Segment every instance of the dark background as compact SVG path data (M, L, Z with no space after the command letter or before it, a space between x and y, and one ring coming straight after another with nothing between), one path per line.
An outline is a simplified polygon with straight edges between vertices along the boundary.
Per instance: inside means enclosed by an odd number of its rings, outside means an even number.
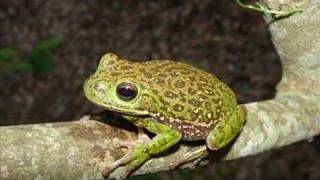
M82 92L82 83L94 70L101 55L106 52L112 51L125 58L143 61L153 59L175 59L184 61L214 74L231 86L237 94L241 103L270 99L274 97L275 87L281 77L281 66L278 57L273 48L267 26L260 15L240 8L232 1L195 0L185 1L148 1L124 0L120 1L100 0L87 1L71 0L14 0L8 1L0 0L0 50L7 48L14 49L21 59L19 61L7 61L1 64L0 58L0 125L12 125L76 120L86 113L97 111L97 108L86 100ZM139 179L250 179L320 179L320 160L319 141L302 142L258 155L228 162L221 163L199 168L193 171L185 170L134 178ZM39 56L32 58L35 53L34 48L52 37L60 39L62 43L51 51L49 56ZM29 64L28 68L11 68L12 63L16 66L20 64ZM46 65L35 67L31 59Z

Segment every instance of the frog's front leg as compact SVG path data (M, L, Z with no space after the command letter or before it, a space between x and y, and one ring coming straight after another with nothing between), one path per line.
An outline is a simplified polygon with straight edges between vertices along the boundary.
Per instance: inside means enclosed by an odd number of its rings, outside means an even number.
M118 160L107 166L102 169L102 175L107 176L112 171L118 167L124 165L126 169L124 174L122 178L126 178L129 174L146 161L152 157L150 156L163 152L180 141L181 135L179 132L165 125L157 123L152 120L142 120L145 122L137 124L140 126L145 128L151 132L157 135L150 141L144 144L139 144L134 147L133 150Z

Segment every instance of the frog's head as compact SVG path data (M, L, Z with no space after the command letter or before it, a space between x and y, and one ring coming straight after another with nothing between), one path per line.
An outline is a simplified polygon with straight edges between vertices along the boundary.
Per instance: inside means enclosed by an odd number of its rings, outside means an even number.
M142 116L149 115L150 108L145 108L152 106L152 101L151 97L145 96L144 87L145 85L137 78L135 70L136 69L135 64L139 64L128 61L119 59L115 54L111 53L106 53L101 59L96 72L92 75L91 75L89 79L85 81L84 85L84 89L85 95L89 100L97 105L112 111L127 115L136 116Z

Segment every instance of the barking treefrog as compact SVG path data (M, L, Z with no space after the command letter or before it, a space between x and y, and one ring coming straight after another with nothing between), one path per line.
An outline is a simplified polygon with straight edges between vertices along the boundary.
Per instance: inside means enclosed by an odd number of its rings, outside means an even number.
M244 107L237 104L236 96L230 88L216 77L206 72L185 63L167 60L155 60L144 62L136 62L123 59L112 53L107 53L101 59L97 68L96 72L87 79L84 84L84 88L85 96L92 102L97 105L112 111L116 112L138 127L143 128L155 134L155 137L150 140L134 144L130 152L114 162L103 168L102 174L106 176L115 169L121 166L126 167L126 171L125 176L127 176L138 167L153 156L162 152L170 148L182 140L189 141L205 140L206 144L188 152L175 163L175 166L186 162L198 160L206 156L209 150L217 150L228 144L240 131L246 119L246 111Z

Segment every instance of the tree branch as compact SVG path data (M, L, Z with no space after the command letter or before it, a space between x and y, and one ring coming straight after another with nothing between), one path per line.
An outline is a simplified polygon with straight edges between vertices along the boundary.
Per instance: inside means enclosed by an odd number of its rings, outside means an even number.
M241 133L230 147L218 153L212 153L215 159L224 159L228 160L255 154L302 140L311 138L320 133L320 43L320 3L316 1L311 1L302 13L298 13L286 18L276 20L266 17L275 47L281 59L283 67L283 77L277 88L278 92L274 100L245 104L248 110L247 123ZM0 179L40 178L47 179L103 179L99 170L101 166L110 163L124 155L128 150L115 147L118 139L133 140L137 138L134 132L94 120L69 122L0 127ZM149 161L136 171L135 174L145 174L168 170L169 164L179 157L194 145L190 144L180 144L174 150ZM123 173L121 167L110 176L117 177ZM113 121L110 115L106 121ZM189 163L183 167L190 167Z

